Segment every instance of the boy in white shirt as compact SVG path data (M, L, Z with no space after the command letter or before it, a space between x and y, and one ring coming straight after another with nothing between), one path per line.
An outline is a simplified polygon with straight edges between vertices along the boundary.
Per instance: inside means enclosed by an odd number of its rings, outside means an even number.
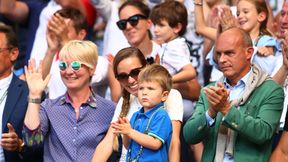
M190 53L187 45L184 38L182 38L186 30L187 22L187 11L184 5L177 1L168 1L155 6L152 10L150 17L154 25L154 31L156 38L157 42L161 44L161 48L158 53L160 58L160 64L164 66L169 72L172 76L173 83L176 83L188 81L196 77L196 72L190 61Z

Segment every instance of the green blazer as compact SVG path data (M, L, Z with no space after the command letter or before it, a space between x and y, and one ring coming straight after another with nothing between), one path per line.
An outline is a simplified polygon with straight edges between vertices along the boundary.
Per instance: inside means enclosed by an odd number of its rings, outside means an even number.
M271 151L272 138L277 127L278 126L283 106L284 96L283 89L272 80L266 80L258 87L252 93L244 104L239 106L239 109L233 105L230 110L226 115L223 121L221 113L218 113L216 117L215 124L211 127L209 127L206 121L205 113L208 108L208 102L206 97L202 90L194 113L190 119L186 123L183 131L184 137L187 143L192 144L203 142L204 146L204 150L202 156L202 162L214 162L214 156L215 158L218 130L219 126L221 123L227 127L232 129L235 131L234 154L234 162L264 162L268 161Z

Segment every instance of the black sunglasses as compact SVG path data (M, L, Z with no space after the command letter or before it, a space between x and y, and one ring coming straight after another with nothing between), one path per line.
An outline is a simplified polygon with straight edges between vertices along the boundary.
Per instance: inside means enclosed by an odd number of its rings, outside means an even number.
M135 14L137 15L134 15L128 18L129 19L124 19L120 20L116 23L119 29L121 30L125 30L127 26L127 22L129 22L130 25L134 27L137 25L140 19L147 19L147 17L143 15L139 14Z
M137 79L139 74L143 67L139 67L139 68L132 69L129 74L125 73L122 73L118 74L115 76L118 81L127 81L129 77L132 77L133 79Z

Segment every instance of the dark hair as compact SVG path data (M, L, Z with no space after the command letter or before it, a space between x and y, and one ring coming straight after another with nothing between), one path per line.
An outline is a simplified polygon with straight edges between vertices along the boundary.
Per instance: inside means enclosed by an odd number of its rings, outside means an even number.
M82 29L83 31L83 29L87 31L88 29L88 23L86 18L79 10L71 8L64 8L59 10L58 11L54 13L56 14L57 13L64 18L71 19L73 23L75 29L78 34Z
M143 67L146 66L147 63L144 55L138 48L132 47L126 47L128 48L121 49L116 55L113 61L113 69L114 75L116 75L118 74L117 69L118 66L121 61L127 58L134 57L138 58ZM130 108L130 94L127 90L123 89L122 95L123 99L123 102L121 110L120 117L124 117L127 115Z
M132 6L138 9L141 13L142 14L148 18L150 14L150 9L147 5L140 1L130 0L128 0L122 4L119 9L118 14L119 16L120 14L120 13L124 7L125 8L127 6ZM147 30L149 35L149 38L152 39L152 34L150 30Z
M159 4L155 6L152 10L150 16L151 21L152 19L153 24L161 24L162 19L163 20L165 20L168 22L169 26L173 28L177 26L179 22L182 26L182 28L177 35L182 36L185 34L188 21L188 16L186 8L183 4L177 1L166 1L164 2Z
M9 26L3 23L0 23L0 33L4 33L6 38L7 44L6 44L8 48L16 48L14 47L18 48L18 42L16 34L12 28L12 27Z
M149 65L141 71L138 77L138 81L139 83L144 82L154 82L154 81L158 83L161 87L163 91L170 91L172 87L172 77L169 73L168 70L161 65L157 64L151 64L153 65Z
M118 13L120 16L120 12L123 11L121 10L127 6L132 6L137 8L144 16L149 17L150 11L149 7L147 5L140 1L130 0L128 0L122 4L119 9Z

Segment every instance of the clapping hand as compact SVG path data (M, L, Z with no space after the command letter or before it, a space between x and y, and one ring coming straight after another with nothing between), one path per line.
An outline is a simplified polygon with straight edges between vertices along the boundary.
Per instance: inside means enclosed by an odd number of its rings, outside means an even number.
M286 66L287 70L288 68L288 32L287 30L284 34L284 37L281 41L282 48L283 60L283 65Z
M54 14L50 20L49 19L48 25L47 27L48 31L52 32L56 36L59 41L61 45L62 46L67 43L70 39L68 37L68 24L72 22L70 19L66 19L62 17L59 13L55 13L57 14Z
M224 86L222 83L217 83L217 86L213 86L204 88L204 92L208 100L209 105L208 112L211 117L215 117L219 111L220 112L221 112L223 116L229 111L231 106L230 107L229 96L229 92Z
M119 118L117 122L112 123L112 128L114 129L114 133L116 134L118 133L126 135L130 136L128 135L131 133L132 129L130 124L128 118L124 117L120 118Z
M232 27L236 27L239 26L237 19L234 17L229 6L225 5L222 5L218 7L218 13L219 21L221 25L223 31L224 31Z

